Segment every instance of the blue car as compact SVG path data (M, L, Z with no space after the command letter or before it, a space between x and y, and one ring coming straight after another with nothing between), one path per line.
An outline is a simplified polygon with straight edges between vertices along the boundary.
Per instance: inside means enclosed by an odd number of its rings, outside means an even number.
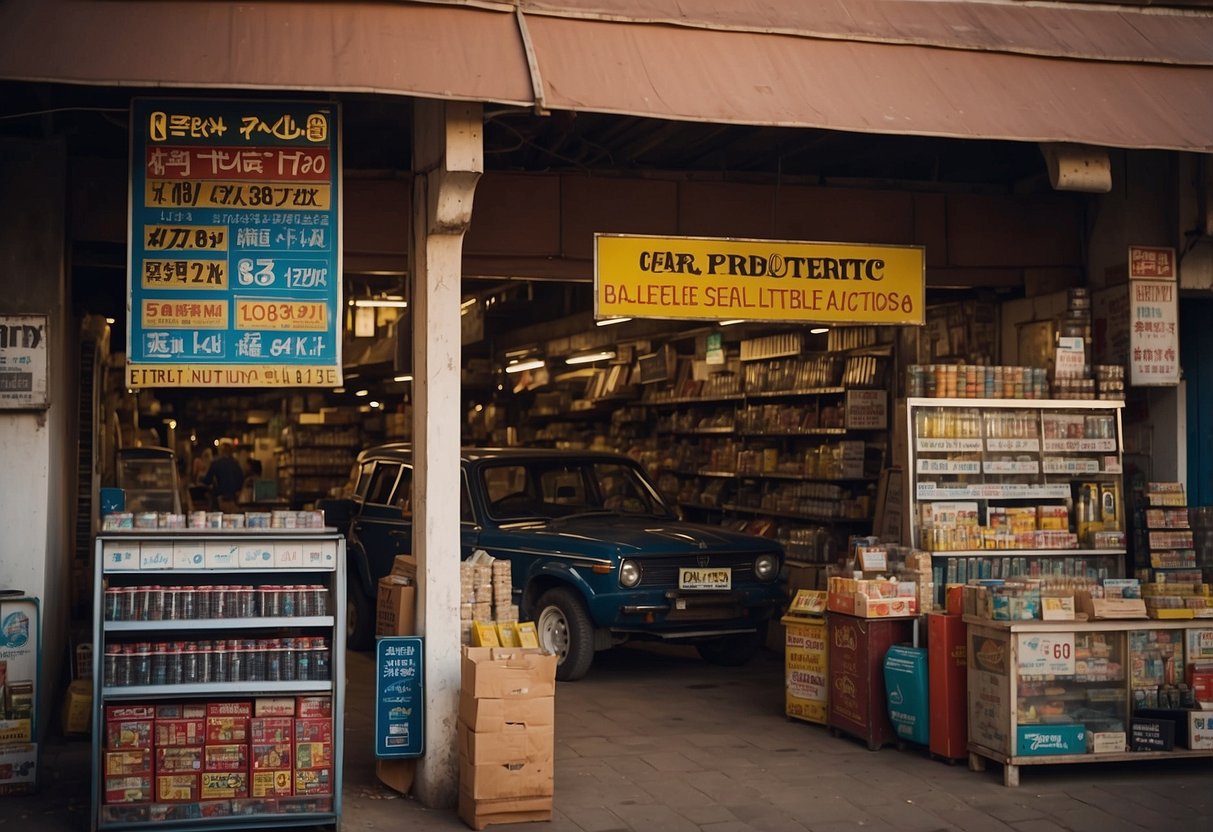
M477 549L512 563L513 594L523 619L536 622L541 645L559 657L558 679L576 680L587 673L595 653L636 637L695 645L705 660L730 665L745 663L761 645L765 623L780 612L786 598L780 581L783 553L776 541L680 521L639 464L624 455L601 452L511 449L465 449L461 454L461 556L466 559ZM324 503L330 522L348 530L350 646L368 648L374 639L374 600L378 579L389 572L396 555L410 553L412 540L412 461L409 445L399 444L367 449L359 455L351 480L352 498Z

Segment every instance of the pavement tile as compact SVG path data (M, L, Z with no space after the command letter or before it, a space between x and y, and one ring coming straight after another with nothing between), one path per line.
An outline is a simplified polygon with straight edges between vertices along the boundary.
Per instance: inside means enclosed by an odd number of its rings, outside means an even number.
M705 801L697 805L687 805L677 807L678 812L692 822L698 824L701 828L711 824L734 823L738 822L737 818L725 807L717 803Z
M641 759L658 771L671 772L688 772L700 770L704 767L681 752L661 752L642 755Z
M594 807L571 809L562 813L582 832L627 832L629 828L626 822L606 808Z
M1046 818L1036 818L1019 821L1012 824L1012 827L1018 832L1078 832L1078 830L1073 830L1069 827L1059 825L1056 821Z
M951 827L949 823L930 811L905 801L899 804L892 803L881 805L868 805L866 801L861 801L865 810L872 815L890 824L903 832L930 832Z
M754 827L739 821L738 820L702 824L698 827L703 832L754 832Z
M634 804L615 807L613 811L629 824L629 828L635 830L649 830L665 832L699 832L699 826L669 807L658 804Z

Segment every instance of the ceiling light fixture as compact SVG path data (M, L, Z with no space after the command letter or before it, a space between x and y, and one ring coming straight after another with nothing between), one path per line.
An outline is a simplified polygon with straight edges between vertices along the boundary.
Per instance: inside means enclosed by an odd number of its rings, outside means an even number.
M465 309L469 308L475 305L478 299L476 297L472 297L465 300L461 303L460 308Z
M722 327L734 325L744 323L744 319L732 319L730 320L721 321L717 324Z
M106 321L107 324L111 325L115 324L116 320L115 318L111 317L106 317L105 321Z
M539 358L511 362L505 368L505 372L511 374L522 372L528 370L543 368L546 365L544 359Z
M615 358L616 352L609 350L603 350L594 352L571 356L566 359L566 364L573 365L591 363Z
M365 397L369 395L369 389L361 389L355 392L355 396L360 397Z
M410 374L406 374L393 377L393 382L409 382L413 381L413 376Z
M389 298L361 298L352 300L352 305L356 307L367 308L407 308L409 302L401 298L387 297Z
M828 333L829 330L828 327L814 327L809 330L811 334L815 335Z
M596 325L600 327L624 323L633 319L629 317L617 317L613 318L609 318L596 321Z

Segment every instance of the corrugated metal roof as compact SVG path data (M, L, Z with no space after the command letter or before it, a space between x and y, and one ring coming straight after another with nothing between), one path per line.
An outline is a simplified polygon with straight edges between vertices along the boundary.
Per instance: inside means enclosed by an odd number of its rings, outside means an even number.
M0 78L89 84L375 92L708 122L806 127L840 131L1073 142L1122 147L1213 151L1213 13L1197 10L926 0L557 0L396 2L141 2L137 0L5 0L0 3Z

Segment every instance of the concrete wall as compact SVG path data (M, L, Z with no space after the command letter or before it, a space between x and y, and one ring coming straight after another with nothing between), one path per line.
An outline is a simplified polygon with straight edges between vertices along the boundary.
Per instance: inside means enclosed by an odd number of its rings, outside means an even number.
M71 519L75 504L74 441L64 441L73 435L75 420L75 334L67 299L64 257L64 235L66 160L61 148L51 143L0 142L0 217L0 313L48 315L48 390L51 405L47 411L0 411L0 469L6 476L0 499L0 586L17 588L42 599L43 657L39 696L40 722L44 731L58 697L58 686L65 664L69 602L70 561L72 556Z

